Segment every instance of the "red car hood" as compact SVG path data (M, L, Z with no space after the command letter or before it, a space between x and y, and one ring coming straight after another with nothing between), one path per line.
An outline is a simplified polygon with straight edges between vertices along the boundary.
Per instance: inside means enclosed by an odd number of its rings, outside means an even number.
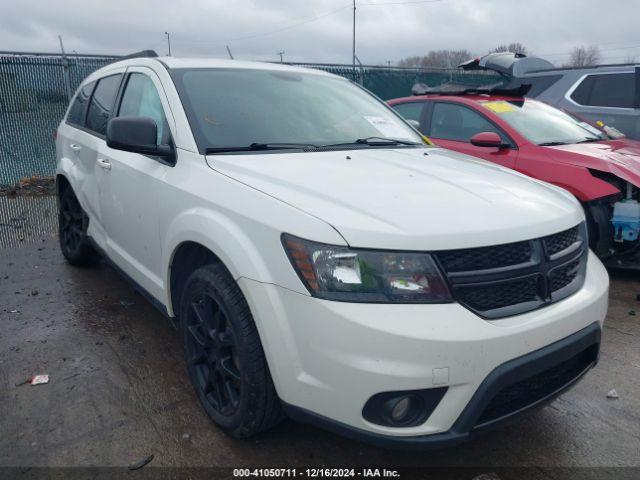
M624 138L616 140L548 147L542 147L549 150L548 155L558 161L605 172L610 172L640 188L640 142Z

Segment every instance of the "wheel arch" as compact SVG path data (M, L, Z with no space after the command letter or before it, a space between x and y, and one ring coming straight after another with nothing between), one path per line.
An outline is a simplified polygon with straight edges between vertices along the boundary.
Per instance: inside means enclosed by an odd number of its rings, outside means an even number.
M269 282L271 277L260 252L250 237L228 218L216 212L200 209L194 209L178 216L170 225L167 234L165 266L166 302L169 315L176 316L181 292L181 285L192 271L207 264L216 263L222 264L236 281L242 276Z

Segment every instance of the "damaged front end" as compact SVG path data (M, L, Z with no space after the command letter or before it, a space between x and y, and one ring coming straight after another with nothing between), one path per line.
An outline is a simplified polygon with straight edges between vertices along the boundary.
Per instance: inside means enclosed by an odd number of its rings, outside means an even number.
M590 247L602 260L605 264L610 267L640 270L640 189L631 183L609 174L592 171L592 173L616 187L620 193L586 202L584 206L589 226Z

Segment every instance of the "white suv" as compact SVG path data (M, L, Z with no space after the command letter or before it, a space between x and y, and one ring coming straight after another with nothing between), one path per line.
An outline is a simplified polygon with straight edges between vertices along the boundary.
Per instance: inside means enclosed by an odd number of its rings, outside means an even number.
M353 437L388 446L429 446L455 443L556 396L597 363L601 328L607 310L608 276L598 259L588 250L583 211L570 193L470 157L433 147L391 109L356 84L324 72L279 65L219 60L140 57L119 61L95 72L83 82L57 132L57 183L60 202L60 241L63 254L71 264L89 264L100 254L122 272L167 316L176 320L182 333L188 371L203 407L216 424L234 437L247 437L273 426L284 416L318 424Z

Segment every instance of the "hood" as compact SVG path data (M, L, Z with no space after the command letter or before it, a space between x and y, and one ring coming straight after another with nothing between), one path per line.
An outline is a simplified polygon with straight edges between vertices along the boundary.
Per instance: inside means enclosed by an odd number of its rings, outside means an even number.
M330 224L354 247L412 250L437 250L492 245L540 237L572 227L583 219L582 209L570 194L561 189L478 159L440 148L410 149L368 149L345 151L271 154L261 155L216 155L207 157L207 163L213 169L291 205ZM303 236L292 221L290 233Z
M549 156L562 162L584 167L595 170L612 173L622 179L640 188L640 142L624 138L616 140L545 147Z

